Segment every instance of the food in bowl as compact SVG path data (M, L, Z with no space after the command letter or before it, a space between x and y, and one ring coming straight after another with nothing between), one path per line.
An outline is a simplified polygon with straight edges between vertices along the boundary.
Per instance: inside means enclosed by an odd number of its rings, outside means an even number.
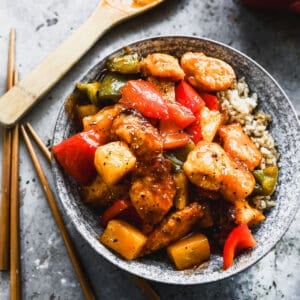
M130 52L110 58L97 81L77 85L77 92L81 96L74 113L80 132L53 147L54 155L65 171L77 181L83 202L101 210L101 220L104 230L100 237L102 243L126 259L130 260L165 249L177 269L186 269L200 264L218 249L223 249L224 269L231 266L236 250L254 247L256 243L249 228L265 220L263 210L275 204L270 198L276 187L278 172L277 160L278 156L273 139L266 129L271 117L261 112L256 112L257 95L251 94L244 78L237 79L233 68L224 61L198 52L186 52L180 58L164 53L152 53L143 58Z

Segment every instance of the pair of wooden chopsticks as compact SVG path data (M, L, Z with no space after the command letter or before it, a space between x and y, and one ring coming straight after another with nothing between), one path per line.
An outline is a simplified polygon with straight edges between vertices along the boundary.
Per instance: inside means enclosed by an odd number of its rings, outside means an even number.
M84 297L89 300L96 299L92 289L84 273L69 235L60 212L53 193L46 177L39 161L29 137L24 126L21 124L21 131L26 145L37 173L51 210L53 216L55 220L64 242L71 261L72 263L82 289ZM47 149L34 131L30 124L27 124L27 127L32 134L33 138L36 140L38 145L42 150L48 160L49 164L51 161L51 155L48 149Z
M19 129L18 124L12 129L4 129L2 177L2 190L0 218L1 235L0 236L0 270L10 270L10 283L11 299L16 300L21 299L21 283L20 260L19 224L19 191L18 187L19 167ZM10 35L7 70L7 81L6 86L8 90L18 83L18 74L15 68L15 47L16 33L15 29L10 30Z
M42 185L47 198L48 202L63 238L67 248L68 253L72 262L83 290L86 299L93 299L92 289L89 287L82 270L81 269L73 247L69 238L68 233L64 225L63 220L58 209L55 199L48 182L45 176L35 152L29 138L24 126L21 126L21 131L23 136L30 155ZM133 282L139 287L148 300L159 300L160 298L147 281L143 279L133 275L131 275ZM44 155L47 159L50 164L51 161L51 154L47 147L44 144L32 127L28 122L26 126L28 130Z
M11 299L16 300L21 299L21 280L20 263L19 222L19 200L18 196L19 158L19 127L18 124L12 129L4 129L2 176L2 191L0 217L0 270L10 270L10 281ZM8 90L18 83L18 74L15 68L15 44L16 34L15 29L10 30L10 35L7 70L7 81L6 86Z
M2 190L1 199L0 222L0 270L4 271L9 269L9 262L10 240L10 195L11 171L12 133L11 129L4 129L3 146L2 171ZM9 49L8 53L7 76L6 87L8 91L12 87L14 83L15 65L15 30L11 30L10 34Z
M2 194L1 208L0 213L0 270L10 270L10 300L21 300L21 279L20 264L19 229L19 201L18 197L19 191L18 181L19 173L19 126L18 124L12 129L4 129L3 154ZM79 261L76 257L74 248L70 239L52 192L45 176L38 161L30 141L23 126L21 128L26 144L31 155L38 174L45 192L47 196L48 202L61 233L68 252L81 285L85 299L91 300L96 298L80 266ZM17 83L17 73L15 69L15 30L13 29L10 33L9 51L7 73L7 89L10 89L13 85ZM51 154L41 142L39 145L50 162L51 160ZM38 136L31 130L34 137Z

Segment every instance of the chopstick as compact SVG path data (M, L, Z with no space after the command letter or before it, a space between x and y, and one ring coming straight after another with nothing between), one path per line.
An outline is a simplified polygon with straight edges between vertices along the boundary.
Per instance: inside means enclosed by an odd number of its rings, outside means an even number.
M50 164L51 162L51 153L45 145L38 135L35 131L30 124L31 123L26 123L26 126L29 131L31 134L36 143L39 147L42 152L48 161Z
M146 280L134 275L130 275L131 278L135 285L140 288L140 289L148 300L159 300L160 298L158 294L156 292ZM26 123L26 126L32 135L33 138L47 159L50 164L51 161L51 153L41 140L38 135L30 124L31 123Z
M13 86L14 77L15 63L15 45L16 35L16 31L13 27L10 32L9 41L9 50L8 57L7 72L7 76L6 89L8 90L12 88Z
M0 221L0 271L9 270L9 243L10 207L10 183L11 175L10 177L11 169L11 140L12 138L10 129L4 129L3 149L2 174L2 193L1 198ZM8 91L13 85L13 76L15 61L15 29L10 30L9 43L8 61L7 68L7 78L6 87Z
M21 299L21 281L20 258L20 250L19 227L19 185L18 181L19 177L19 124L16 124L12 131L12 141L11 164L11 171L10 210L10 300L17 300ZM18 81L18 74L16 70L14 70L14 78L13 82L15 86Z
M130 275L131 278L135 285L140 288L140 289L148 300L160 300L160 297L147 281L144 279L134 275Z
M21 125L21 131L26 145L37 173L45 194L52 213L57 225L65 244L68 253L76 273L82 289L85 299L96 299L92 290L81 267L75 251L75 249L70 238L62 217L58 207L53 193L45 175L40 164L31 142L29 138L23 125Z

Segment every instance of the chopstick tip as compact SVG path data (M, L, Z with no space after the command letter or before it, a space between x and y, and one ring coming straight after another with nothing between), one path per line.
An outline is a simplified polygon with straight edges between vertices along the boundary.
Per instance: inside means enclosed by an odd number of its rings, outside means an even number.
M10 37L14 39L16 35L16 30L13 26L10 30Z
M22 124L19 125L21 130L24 131L25 131L24 125Z

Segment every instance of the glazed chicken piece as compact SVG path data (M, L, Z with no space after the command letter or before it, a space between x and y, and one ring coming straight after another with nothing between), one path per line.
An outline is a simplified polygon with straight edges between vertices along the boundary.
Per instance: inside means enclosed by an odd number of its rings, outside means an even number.
M159 133L157 129L153 126L140 114L136 112L130 110L126 110L114 119L111 130L112 134L117 136L121 140L126 142L131 148L135 155L143 160L151 158L162 152L163 142L162 138Z
M258 224L264 220L265 218L261 211L255 208L251 207L247 201L245 200L238 200L233 203L231 208L230 209L230 214L233 218L235 223L238 224L247 224L250 226Z
M140 64L141 70L144 75L149 76L147 75L163 78L174 81L178 81L183 79L185 75L182 69L179 64L178 59L173 56L167 54L159 53L154 53L148 55Z
M105 107L98 112L94 115L89 116L85 117L82 119L84 131L88 131L92 129L101 135L104 139L104 143L108 142L110 138L110 132L113 121L116 116L120 114L121 111L125 109L124 107L118 104L115 105L106 107Z
M234 159L238 159L246 164L246 165L251 172L254 168L260 164L262 158L262 154L249 137L249 136L244 133L242 128L240 124L236 123L237 124L233 124L221 126L218 132L223 142L223 147L226 152Z
M205 91L212 92L217 91L224 90L232 86L236 77L234 71L230 65L223 61L215 58L206 56L203 52L186 52L181 58L181 66L185 73L186 77L190 84L199 89Z
M228 164L221 177L221 186L220 191L222 195L225 199L233 202L235 201L244 199L251 194L254 188L255 184L255 179L251 172L236 163L228 156Z
M148 254L155 251L163 248L173 242L178 240L186 235L191 231L193 226L203 215L203 211L200 205L195 202L181 210L177 211L173 213L162 221L162 222L149 236L144 249L144 254Z
M201 141L197 145L189 154L186 161L183 166L183 168L190 181L200 187L207 190L218 191L221 186L221 178L224 171L226 167L228 159L224 151L218 144L214 143Z
M231 159L219 144L210 142L200 141L194 149L189 154L186 161L183 166L183 168L190 181L201 188L214 191L220 191L222 195L226 200L233 201L244 199L252 192L255 184L255 180L252 174L246 169L241 167Z
M173 199L176 193L176 187L170 172L171 167L169 161L161 155L145 163L140 163L136 170L129 193L131 201L137 212L143 221L144 225L145 231L151 230L154 225L160 222L165 215L173 205Z

